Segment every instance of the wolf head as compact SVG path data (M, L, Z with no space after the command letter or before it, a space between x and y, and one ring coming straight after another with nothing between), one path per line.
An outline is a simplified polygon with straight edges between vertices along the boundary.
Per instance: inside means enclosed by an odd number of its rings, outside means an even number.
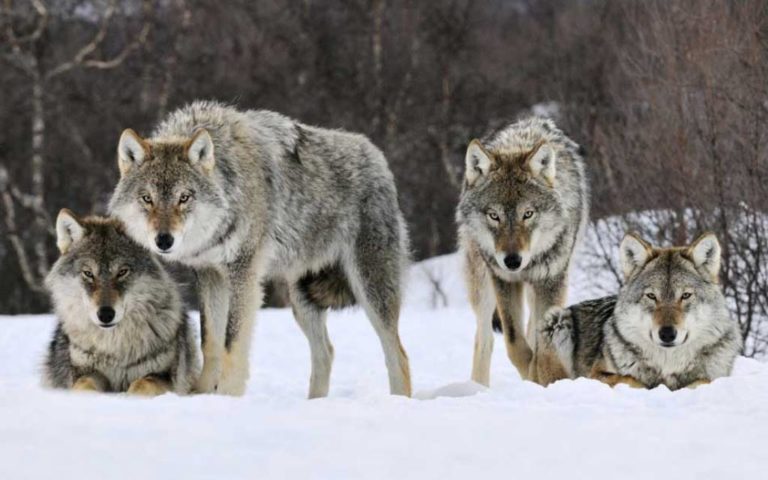
M89 321L104 329L109 329L119 324L131 309L142 307L158 280L167 281L165 272L156 260L142 247L126 236L119 221L102 217L91 217L80 219L67 209L62 209L56 221L57 243L61 255L46 279L46 284L52 294L54 303L63 320L87 325Z
M478 139L469 144L466 154L465 180L458 211L458 219L461 229L479 245L488 260L493 261L504 271L515 272L524 270L535 255L550 248L559 232L563 229L565 210L554 187L557 175L556 166L557 147L543 139L527 150L509 152L493 151L485 148Z
M634 342L649 342L661 348L676 347L692 341L703 341L708 334L716 337L730 322L723 295L718 282L721 251L717 238L711 233L703 234L689 246L668 248L655 248L635 234L630 233L625 236L620 247L620 261L626 281L618 297L616 320L618 328Z
M178 259L199 249L216 234L228 212L228 203L220 185L213 178L215 165L214 146L210 133L203 129L199 130L190 138L162 140L146 140L139 137L133 130L126 129L120 139L118 149L118 161L121 177L110 203L110 211L123 221L130 236L151 250L172 259Z

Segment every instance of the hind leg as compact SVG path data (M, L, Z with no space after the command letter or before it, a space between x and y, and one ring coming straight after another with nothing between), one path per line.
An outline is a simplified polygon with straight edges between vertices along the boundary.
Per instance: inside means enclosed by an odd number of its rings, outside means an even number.
M465 277L471 305L476 317L477 325L474 346L472 370L472 380L486 386L490 386L490 370L494 341L494 337L492 329L492 316L497 304L490 278L490 273L481 259L468 253L465 265Z
M411 396L411 381L409 361L399 336L399 322L401 287L401 275L402 261L399 252L384 252L377 249L366 254L365 262L360 261L360 255L355 256L358 260L345 265L345 271L354 294L360 305L364 308L381 343L389 376L390 392L396 395Z
M327 309L317 306L308 299L300 287L294 284L288 289L295 319L308 340L310 349L312 363L308 399L328 396L330 377L334 355L334 351L328 335L327 326Z

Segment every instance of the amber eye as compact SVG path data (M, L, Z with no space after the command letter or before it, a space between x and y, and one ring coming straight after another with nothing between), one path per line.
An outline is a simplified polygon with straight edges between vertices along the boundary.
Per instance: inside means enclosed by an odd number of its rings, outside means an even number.
M523 215L523 220L525 220L529 219L534 215L534 211L532 210L527 210Z
M153 204L151 196L147 195L143 195L141 198L142 201L146 204Z
M128 275L129 271L130 271L129 268L125 267L125 268L120 269L117 274L117 278L123 278Z
M182 194L179 199L179 204L182 204L187 203L190 198L190 195L185 193L186 194Z
M692 294L693 293L688 292L684 292L681 297L683 300L691 298Z
M88 270L83 270L82 273L84 277L89 280L93 280L94 276L92 272Z
M487 215L490 219L496 222L498 222L500 219L499 215L495 212L488 212Z
M652 293L647 293L646 296L648 298L655 301L658 298Z

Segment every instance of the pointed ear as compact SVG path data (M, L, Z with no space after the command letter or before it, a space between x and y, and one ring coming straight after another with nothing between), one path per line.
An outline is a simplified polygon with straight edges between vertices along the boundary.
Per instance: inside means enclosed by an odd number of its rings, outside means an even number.
M538 145L529 155L526 161L529 171L535 176L541 177L551 185L554 181L556 172L555 152L551 145L545 142Z
M620 262L625 278L629 278L631 274L644 265L650 257L652 252L652 246L637 235L633 233L627 233L620 244Z
M72 244L80 240L84 235L84 229L79 219L68 209L62 209L59 213L56 222L57 246L61 254L66 253Z
M202 167L204 171L210 173L213 169L215 161L214 156L214 147L212 139L209 133L204 129L200 129L195 132L188 144L187 149L187 155L191 164Z
M704 270L709 273L713 281L717 282L720 268L721 258L721 248L717 237L712 233L705 233L697 238L688 248L688 254L692 259L695 266Z
M131 129L125 129L120 138L118 148L118 160L121 176L123 176L134 167L137 167L145 161L149 153L149 146L136 132Z
M478 178L487 174L489 171L493 162L493 158L491 154L486 151L479 140L475 139L470 142L467 150L465 160L465 177L469 186L472 186Z

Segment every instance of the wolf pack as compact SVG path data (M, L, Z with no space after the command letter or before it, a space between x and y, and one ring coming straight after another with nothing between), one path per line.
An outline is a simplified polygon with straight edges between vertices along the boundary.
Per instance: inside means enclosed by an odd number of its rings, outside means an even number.
M363 135L306 125L272 111L240 109L216 102L196 101L168 115L146 139L130 129L123 131L116 149L120 178L109 203L109 216L79 216L64 208L55 220L59 256L46 279L58 320L45 361L44 382L54 388L142 395L209 393L243 395L248 381L250 340L266 281L284 281L294 316L309 344L311 363L308 398L328 396L334 351L326 326L328 310L360 305L381 342L391 394L411 396L412 388L408 357L399 334L399 318L409 261L409 240L392 173L382 152ZM713 233L704 233L687 246L657 247L629 231L616 249L625 281L616 294L566 307L570 263L588 222L590 193L583 150L549 119L530 116L468 143L464 179L455 217L467 291L476 322L471 379L488 387L495 330L500 330L509 359L522 378L545 386L562 379L591 378L613 386L692 388L730 374L743 343L738 324L731 317L718 279L722 249ZM179 286L165 268L168 263L182 264L194 272L200 316L199 334L187 316Z

